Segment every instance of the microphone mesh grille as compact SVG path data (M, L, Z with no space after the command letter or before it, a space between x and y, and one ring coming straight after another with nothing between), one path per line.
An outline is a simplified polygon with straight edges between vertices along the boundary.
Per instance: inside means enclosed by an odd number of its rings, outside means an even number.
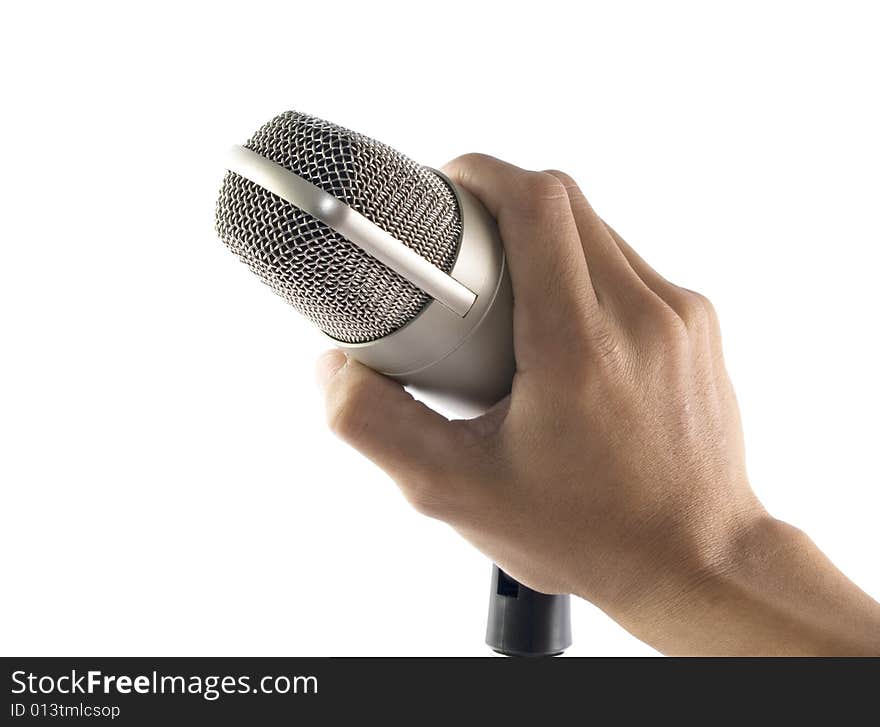
M334 339L351 343L371 341L393 332L415 317L429 300L425 293L314 217L237 174L227 172L216 207L216 229L222 241L270 287ZM455 261L461 230L460 216L454 193L440 176L379 142L317 118L296 112L286 112L266 123L245 146L293 172L341 200L447 273Z

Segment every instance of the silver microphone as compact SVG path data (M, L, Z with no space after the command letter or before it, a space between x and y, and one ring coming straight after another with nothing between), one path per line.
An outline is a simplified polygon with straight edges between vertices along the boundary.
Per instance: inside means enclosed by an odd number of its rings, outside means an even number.
M504 252L494 221L478 200L435 170L420 165L380 142L311 116L289 110L268 122L243 146L231 148L216 210L216 229L222 241L270 287L316 325L349 356L426 394L428 399L462 416L478 415L509 393L515 368L512 335L512 292ZM505 574L494 566L486 641L495 650L508 655L550 655L560 653L571 644L569 597L536 593Z
M509 392L514 370L511 287L496 224L478 201L439 172L416 163L382 143L317 118L291 110L267 122L244 146L231 149L216 211L216 229L221 239L268 285L316 325L347 355L426 394L430 400L464 417L480 414Z

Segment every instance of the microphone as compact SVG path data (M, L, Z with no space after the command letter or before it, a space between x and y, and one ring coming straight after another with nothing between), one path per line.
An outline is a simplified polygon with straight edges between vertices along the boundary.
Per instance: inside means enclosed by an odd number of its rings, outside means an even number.
M437 171L418 164L378 141L309 115L288 110L262 126L245 145L231 148L216 208L216 230L221 240L267 284L352 358L422 393L433 404L465 417L477 416L509 393L515 368L512 331L512 294L504 251L494 220L477 199ZM571 644L568 596L539 594L517 582L494 566L487 643L498 652L511 655L548 655L560 653Z

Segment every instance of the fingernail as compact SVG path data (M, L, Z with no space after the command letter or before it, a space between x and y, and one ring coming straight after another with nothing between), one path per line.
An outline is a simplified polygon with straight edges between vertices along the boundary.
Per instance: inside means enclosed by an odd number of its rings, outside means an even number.
M316 376L319 386L324 390L331 380L347 362L347 357L342 351L334 349L323 354L318 360L316 366Z

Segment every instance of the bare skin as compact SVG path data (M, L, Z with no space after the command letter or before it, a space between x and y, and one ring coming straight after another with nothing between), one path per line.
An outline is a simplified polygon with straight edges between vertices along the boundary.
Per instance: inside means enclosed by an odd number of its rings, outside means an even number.
M596 604L636 636L666 654L791 655L880 654L880 605L847 579L800 530L770 517L751 489L746 472L742 431L734 392L724 366L718 320L708 299L664 280L598 217L571 178L560 172L529 172L484 155L467 155L451 162L443 171L480 198L498 222L508 256L515 298L514 331L517 368L511 395L481 418L451 422L413 399L397 384L333 350L319 359L318 376L326 392L328 419L333 432L384 468L419 512L445 521L518 580L538 591L575 594Z

